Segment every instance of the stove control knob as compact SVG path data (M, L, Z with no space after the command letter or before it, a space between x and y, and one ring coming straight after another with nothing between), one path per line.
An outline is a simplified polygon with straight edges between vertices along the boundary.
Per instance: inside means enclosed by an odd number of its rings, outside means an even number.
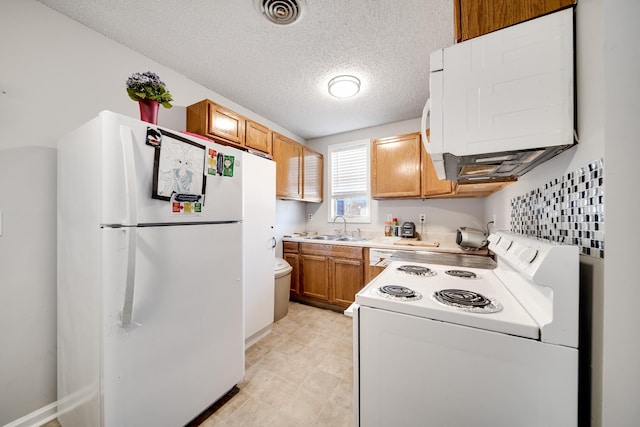
M538 253L538 250L531 248L525 248L519 255L520 260L525 263L532 263L535 259Z
M503 252L504 252L508 251L511 247L513 243L513 241L506 239L502 238L497 245L498 248Z

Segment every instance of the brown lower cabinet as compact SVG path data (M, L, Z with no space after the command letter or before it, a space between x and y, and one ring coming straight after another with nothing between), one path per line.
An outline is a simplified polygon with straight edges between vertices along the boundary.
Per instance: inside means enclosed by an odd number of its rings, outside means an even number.
M364 261L364 247L311 243L284 242L284 251L283 258L293 266L291 285L291 299L325 308L341 311L349 306L355 299L355 295L364 285L365 266Z
M294 299L299 293L299 273L300 269L299 265L299 255L297 252L297 243L295 243L296 247L295 253L287 252L286 244L292 242L285 242L285 250L283 255L283 259L289 263L292 267L290 288L290 299Z

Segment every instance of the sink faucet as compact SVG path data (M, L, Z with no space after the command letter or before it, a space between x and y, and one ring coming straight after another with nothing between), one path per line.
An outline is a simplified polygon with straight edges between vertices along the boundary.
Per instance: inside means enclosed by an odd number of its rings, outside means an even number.
M333 221L334 225L335 223L338 218L342 218L342 219L344 222L344 230L343 235L347 236L347 220L342 215L338 215L334 217Z

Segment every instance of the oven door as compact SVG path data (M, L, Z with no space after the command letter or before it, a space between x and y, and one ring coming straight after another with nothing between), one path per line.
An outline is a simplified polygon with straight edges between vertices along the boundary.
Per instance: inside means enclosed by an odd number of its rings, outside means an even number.
M578 350L537 341L368 307L360 306L354 319L354 361L355 393L358 399L353 403L357 418L355 426L463 426L486 425L511 427L570 426L577 426L578 374Z

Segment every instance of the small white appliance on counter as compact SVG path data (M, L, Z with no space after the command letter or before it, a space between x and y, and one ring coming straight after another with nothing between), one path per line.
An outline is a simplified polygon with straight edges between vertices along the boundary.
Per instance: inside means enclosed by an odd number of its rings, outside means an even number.
M464 183L515 180L536 166L574 145L574 49L573 34L574 10L570 8L465 41L432 53L430 57L430 97L425 106L422 119L422 139L427 152L431 155L438 177ZM430 140L426 137L427 118L429 114Z
M58 147L58 420L63 427L183 426L193 419L236 385L244 376L242 265L242 169L239 150L162 128L104 110L99 116L61 140Z
M487 235L488 233L482 230L474 228L466 227L459 227L456 232L456 244L463 249L468 250L476 250L482 248L488 244Z
M503 427L576 426L578 418L578 389L579 255L577 247L552 243L506 232L499 232L490 236L490 248L497 256L497 267L490 269L478 262L485 257L441 254L414 256L414 261L394 261L356 295L356 302L349 308L354 318L354 406L356 426L494 426Z

